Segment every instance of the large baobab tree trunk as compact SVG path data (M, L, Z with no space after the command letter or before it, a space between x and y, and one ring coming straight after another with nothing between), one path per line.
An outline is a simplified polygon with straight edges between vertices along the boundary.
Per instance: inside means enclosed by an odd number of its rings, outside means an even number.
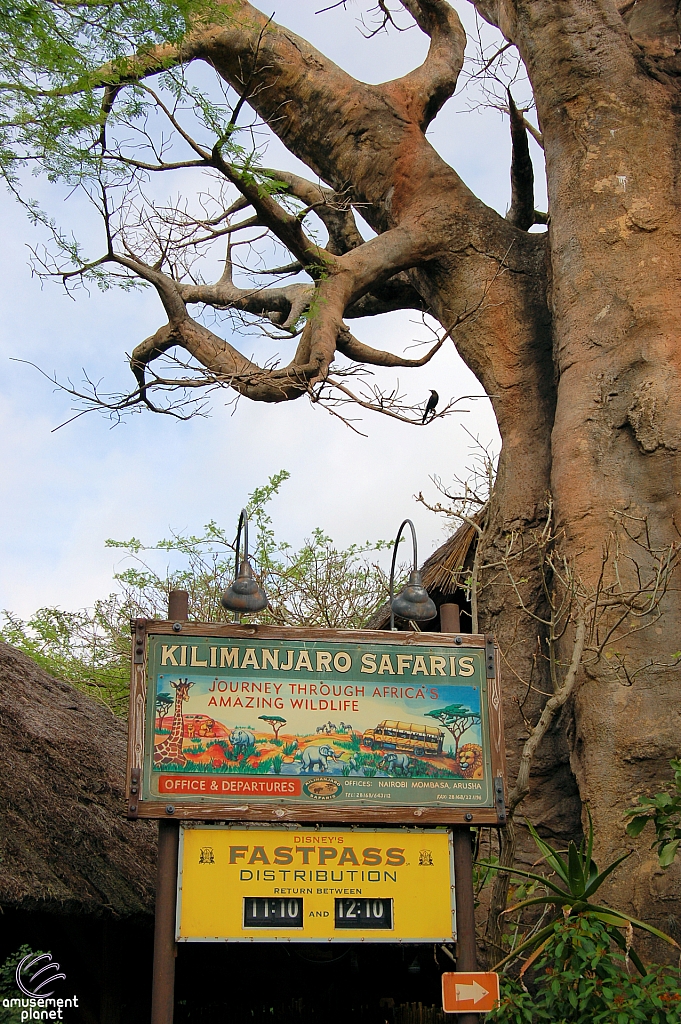
M135 240L106 257L157 287L169 321L135 350L132 366L141 387L133 399L150 403L153 361L171 347L184 348L211 376L253 400L279 402L310 394L318 401L332 384L334 358L384 367L424 363L373 350L351 335L345 320L398 308L427 309L440 323L450 338L493 402L504 446L481 547L480 629L496 631L502 649L510 773L518 772L522 749L548 697L565 683L577 636L583 652L574 688L535 754L529 794L515 792L521 809L559 839L580 834L582 804L588 802L595 825L599 859L607 860L626 843L622 813L638 791L662 782L668 758L678 753L681 724L675 651L680 647L678 586L672 582L681 487L679 390L679 84L681 44L673 0L479 0L473 6L517 48L533 86L545 154L550 205L548 232L530 233L536 219L524 121L509 97L514 152L511 209L504 218L478 200L428 143L424 131L456 86L466 43L458 16L446 0L400 0L432 42L425 64L399 80L372 87L354 80L302 39L269 20L244 0L235 0L224 24L197 28L181 48L167 46L132 60L123 77L106 68L101 79L120 88L175 64L206 60L326 186L276 172L291 194L318 211L330 234L325 247L311 240L298 218L234 164L220 146L191 143L197 161L212 168L238 189L244 206L285 245L313 283L247 290L233 285L229 249L223 277L215 284L194 283L166 270L167 249L156 263L130 254ZM237 309L289 326L305 309L309 314L292 361L282 368L260 367L188 314L193 303ZM627 910L665 923L672 907L674 875L659 876L643 841L634 866L613 878L611 898ZM377 236L363 242L351 217L357 205Z
M678 544L681 419L679 415L679 280L681 264L679 245L679 26L675 3L653 2L634 4L576 2L484 5L520 49L532 82L544 139L550 204L550 304L557 391L555 417L551 438L551 489L562 549L570 554L583 581L595 589L602 569L604 543L619 521L622 550L617 567L633 592L654 554ZM677 587L662 600L659 620L653 614L630 622L633 627L648 626L620 639L595 662L586 664L574 698L571 761L581 796L591 807L602 857L623 846L622 814L633 794L663 779L666 762L681 743L681 709L674 655L679 626ZM614 898L639 913L650 913L657 900L660 918L667 917L679 878L662 874L645 848L623 877L613 880ZM613 574L614 551L604 572Z

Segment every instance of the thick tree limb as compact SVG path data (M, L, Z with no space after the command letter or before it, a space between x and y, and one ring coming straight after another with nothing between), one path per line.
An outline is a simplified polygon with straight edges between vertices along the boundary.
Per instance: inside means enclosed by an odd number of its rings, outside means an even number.
M258 367L257 389L239 380L237 390L266 401L280 401L289 381L294 397L326 376L347 318L406 306L430 311L445 326L458 321L456 345L493 400L501 431L516 438L510 427L522 409L528 431L540 434L551 414L553 384L546 380L537 352L550 344L544 289L544 244L538 236L523 234L478 200L424 139L423 124L454 84L465 40L452 6L442 0L410 0L405 5L432 39L429 56L421 68L388 85L368 86L354 80L306 42L270 20L244 0L232 0L224 25L200 26L174 55L166 48L152 61L147 53L107 72L116 82L158 72L160 66L198 58L211 64L226 82L235 88L281 139L344 202L360 209L379 237L359 244L347 217L327 250L312 247L296 216L283 209L275 197L240 177L218 150L210 156L294 257L316 280L316 289L296 284L277 289L239 289L224 279L216 285L172 284L183 303L201 302L255 313L292 328L303 311L308 316L293 361L270 378L274 391L267 392L267 371ZM308 182L290 176L289 189L311 208L328 214L327 194ZM216 341L198 347L193 332L189 343L214 363ZM524 457L529 449L506 442L507 458ZM516 476L529 480L520 466Z
M534 172L529 150L525 121L515 104L509 89L508 98L512 146L511 179L511 205L506 215L506 219L515 226L523 230L528 230L535 222L534 199Z
M387 367L418 367L427 364L440 349L448 335L444 334L420 359L409 359L381 350L375 349L359 341L351 335L347 327L338 332L337 349L345 356L356 362Z
M392 93L403 92L407 98L407 109L409 117L424 131L435 117L445 102L454 92L463 63L466 35L457 13L447 0L400 0L403 6L407 9L423 32L430 36L431 42L426 59L421 66L402 78L391 83L389 87Z
M317 305L311 311L292 362L280 369L263 368L247 359L232 346L192 319L187 312L186 302L211 300L212 305L229 305L264 312L263 300L268 301L267 288L244 295L245 290L235 288L231 280L231 261L228 253L225 271L218 285L210 287L180 285L158 270L130 257L112 256L115 261L137 273L156 287L169 318L169 324L136 348L132 356L131 365L146 401L145 371L150 362L174 345L182 346L221 382L226 383L245 396L258 401L277 402L299 397L313 384L326 378L341 336L349 356L359 348L347 340L348 333L343 322L344 310L376 284L380 284L395 272L416 264L429 255L427 241L408 228L396 228L367 242L334 261L327 278L318 282L316 289L303 285L290 285L285 300L280 289L280 301L290 303L287 323L299 316L311 300ZM379 365L390 365L391 355L366 347L368 361L387 360ZM422 365L440 346L440 341L423 360L395 363L391 365ZM298 289L300 306L294 313L292 289Z

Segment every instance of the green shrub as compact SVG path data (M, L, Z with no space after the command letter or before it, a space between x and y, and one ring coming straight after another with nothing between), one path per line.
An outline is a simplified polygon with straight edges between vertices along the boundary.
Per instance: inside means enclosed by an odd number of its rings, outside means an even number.
M5 999L10 1000L14 998L24 998L16 985L15 973L18 965L25 957L31 954L35 956L42 955L43 951L34 951L27 945L22 945L16 952L8 957L0 968L0 1024L20 1024L21 1018L21 1008L4 1007L2 1004Z
M637 805L626 813L631 819L627 826L627 834L636 838L650 821L655 829L656 837L652 846L656 846L660 865L666 868L673 862L681 846L681 759L672 759L669 764L674 774L673 783L666 790L651 797L639 797Z
M630 968L626 955L613 948L606 924L579 914L560 919L553 924L551 934L544 946L542 956L534 963L534 977L531 983L505 976L501 980L501 1000L498 1008L485 1017L486 1024L606 1024L681 1024L681 987L679 971L668 968L648 969L643 976Z

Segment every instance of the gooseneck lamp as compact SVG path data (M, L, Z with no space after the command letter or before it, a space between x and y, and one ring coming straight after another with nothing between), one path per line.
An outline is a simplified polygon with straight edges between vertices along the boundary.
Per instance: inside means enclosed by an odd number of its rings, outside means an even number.
M224 608L234 612L234 621L239 622L242 614L254 613L266 609L268 602L267 596L255 579L249 561L248 538L248 518L245 508L240 513L235 550L235 580L222 596L221 603ZM242 527L244 540L243 559L239 562L240 546Z
M396 631L395 616L416 622L429 621L436 617L437 613L436 607L423 584L421 575L417 567L417 543L415 527L410 519L406 519L401 524L394 545L390 576L390 631ZM397 553L399 544L403 530L408 524L411 530L413 545L413 567L407 584L398 595L394 597L394 578Z

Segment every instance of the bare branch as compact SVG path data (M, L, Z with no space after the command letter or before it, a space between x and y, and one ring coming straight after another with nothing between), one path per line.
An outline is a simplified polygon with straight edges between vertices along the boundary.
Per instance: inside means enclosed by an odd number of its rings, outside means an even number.
M372 365L388 367L419 367L427 364L441 348L449 334L444 333L432 347L419 359L410 359L395 355L389 352L375 349L359 341L351 335L348 329L343 327L339 333L337 341L337 348L342 354L356 362Z
M290 193L308 204L308 209L314 211L327 228L329 239L326 250L335 255L340 255L362 244L364 240L357 227L348 194L339 193L320 184L315 184L291 172L269 169L267 173L277 180L285 182L289 187Z
M530 791L529 775L534 756L538 748L560 709L565 703L574 689L584 650L586 631L586 621L581 615L577 620L571 660L568 670L562 683L545 704L538 722L532 730L524 745L515 784L509 795L509 813L511 814Z

